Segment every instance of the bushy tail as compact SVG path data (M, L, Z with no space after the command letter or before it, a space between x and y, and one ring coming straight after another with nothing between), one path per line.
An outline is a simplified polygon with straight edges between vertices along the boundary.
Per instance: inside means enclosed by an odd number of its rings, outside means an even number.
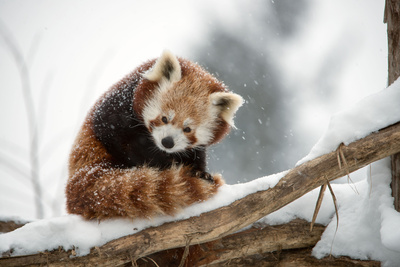
M66 188L67 206L68 213L79 214L88 219L101 219L115 217L148 218L158 215L172 215L178 212L182 208L199 201L205 200L211 197L224 182L220 175L214 175L214 183L193 176L190 171L189 167L183 166L175 166L169 169L161 171L156 169L147 167L124 169L108 168L99 164L89 167L83 167L70 177Z

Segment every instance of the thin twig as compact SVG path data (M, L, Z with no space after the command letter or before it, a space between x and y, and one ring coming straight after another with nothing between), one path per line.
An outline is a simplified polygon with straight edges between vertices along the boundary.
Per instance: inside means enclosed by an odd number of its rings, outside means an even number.
M334 204L335 211L337 218L337 222L336 231L337 231L339 223L339 215L338 211L337 200L335 196L334 192L331 186L329 181L327 181L327 185L330 191Z
M344 155L342 147L345 145L342 143L341 143L338 148L337 150L339 169L342 169L341 162L342 160L345 168L349 185L350 183L355 187L353 188L350 184L350 186L353 190L355 193L359 194L359 193L354 183L350 177L349 167L347 163L347 161ZM339 156L340 154L340 158Z
M321 206L325 190L326 190L327 184L325 184L321 186L319 195L317 201L313 216L312 221L310 227L310 232L312 231L318 214Z
M191 241L194 238L191 236L185 236L186 242L186 243L183 255L182 256L181 263L180 261L179 267L183 267L186 260L189 252L189 248Z
M337 200L334 193L332 188L328 180L327 179L327 184L329 189L334 203L335 211L337 219L337 223L336 228L333 239L332 240L330 254L331 255L333 247L333 244L338 230L339 222L339 216L337 204Z
M136 259L135 257L135 260L132 256L132 254L130 254L130 258L132 267L137 267L138 265Z
M160 267L159 266L156 261L155 262L152 258L148 257L144 257L147 259L148 259L154 263L156 267Z

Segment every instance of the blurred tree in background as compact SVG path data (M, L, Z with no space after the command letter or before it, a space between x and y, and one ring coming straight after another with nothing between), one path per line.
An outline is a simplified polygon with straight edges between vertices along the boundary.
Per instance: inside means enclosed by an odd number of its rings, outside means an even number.
M294 1L258 1L259 4L237 3L237 8L241 15L241 20L233 23L224 23L223 19L215 16L210 18L210 30L203 43L197 45L194 58L220 79L233 91L243 96L246 101L237 114L235 122L238 129L232 131L228 138L210 150L209 166L211 171L219 171L223 170L223 174L228 183L243 182L259 177L278 172L293 167L294 162L305 155L289 150L295 141L291 131L290 123L288 119L296 109L293 96L289 92L286 87L284 75L280 69L279 60L281 51L280 46L295 36L299 21L306 16L308 8L308 0Z

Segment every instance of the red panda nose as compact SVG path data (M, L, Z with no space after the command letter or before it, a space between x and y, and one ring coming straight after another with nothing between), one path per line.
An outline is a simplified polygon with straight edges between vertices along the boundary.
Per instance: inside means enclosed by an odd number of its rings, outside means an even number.
M174 147L174 141L172 137L170 136L163 138L161 141L162 144L165 148L170 149Z

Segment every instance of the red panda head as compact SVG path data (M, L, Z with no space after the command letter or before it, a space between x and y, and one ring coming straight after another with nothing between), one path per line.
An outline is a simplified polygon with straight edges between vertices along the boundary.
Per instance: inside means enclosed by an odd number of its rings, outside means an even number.
M144 122L156 144L160 149L169 153L180 152L190 148L205 146L218 142L229 132L229 128L234 126L233 118L236 112L243 102L242 97L227 90L224 84L195 64L187 60L177 58L166 50L162 55L147 72L143 74L142 84L138 86L136 94L146 95L139 107L134 108L141 115ZM139 92L146 89L147 93Z

